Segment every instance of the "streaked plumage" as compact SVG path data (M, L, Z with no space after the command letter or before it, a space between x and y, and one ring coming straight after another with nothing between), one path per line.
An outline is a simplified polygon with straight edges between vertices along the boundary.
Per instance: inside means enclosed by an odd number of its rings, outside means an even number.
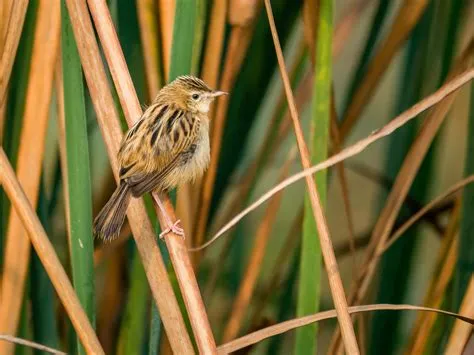
M107 240L117 237L123 224L130 196L138 197L150 191L166 192L181 183L191 181L203 174L209 163L210 156L209 137L209 123L208 114L210 103L218 96L225 93L211 89L201 80L191 76L182 76L161 89L154 101L145 111L142 117L129 130L122 140L118 155L120 183L113 195L94 221L94 233L101 238ZM168 229L173 230L177 228L172 222Z

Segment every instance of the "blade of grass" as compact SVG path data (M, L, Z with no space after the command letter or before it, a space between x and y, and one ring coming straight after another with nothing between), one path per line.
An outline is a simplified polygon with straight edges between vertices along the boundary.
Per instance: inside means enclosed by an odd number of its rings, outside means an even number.
M445 354L455 355L459 355L463 354L464 347L468 340L470 335L472 335L472 331L473 325L465 324L459 321L456 321L453 328L449 339L448 344L445 350ZM467 286L463 300L460 309L460 313L468 317L474 317L474 276L472 276Z
M33 326L33 340L37 342L57 349L59 345L59 337L56 320L56 297L53 287L43 266L36 252L32 253L30 270L31 272L29 292L31 301L31 315ZM50 214L48 210L48 203L45 191L44 181L41 182L40 188L40 192L38 204L38 216L47 233L51 234Z
M199 289L183 239L170 232L165 240L185 303L198 347L199 351L215 353L215 344ZM125 116L130 126L140 117L142 112L120 47L105 1L89 1L89 7L94 18L97 30L102 43L107 61L108 61ZM179 28L184 28L180 21L189 21L186 15L192 15L196 16L196 12L188 11L184 3L177 3L176 34ZM166 197L164 204L171 219L175 221L175 214L171 202ZM176 55L181 53L184 57L180 61L192 67L192 55L184 56L182 47L178 49ZM165 225L166 221L161 212L157 214L161 225ZM169 76L176 76L183 68L177 66ZM157 194L152 194L155 201L159 198ZM186 28L191 31L195 30L194 26ZM180 10L184 11L182 15L178 15ZM190 61L185 63L186 58ZM168 333L168 337L173 336Z
M18 155L17 169L18 179L26 188L26 193L32 204L36 205L37 199L48 114L52 90L53 75L59 41L59 28L60 22L59 3L40 2L38 10L38 17L33 50L31 66L35 69L30 74L25 104L24 121ZM27 234L17 213L13 212L9 216L2 281L0 312L0 333L15 334L18 323L29 259L30 245ZM8 353L11 349L11 344L2 343L0 347L0 353Z
M247 215L257 208L279 191L300 180L317 172L335 165L344 160L354 156L365 150L369 146L373 143L382 138L388 136L408 122L412 120L420 114L445 99L474 78L474 69L467 69L450 80L439 89L393 119L383 127L374 131L368 136L362 139L322 162L297 173L275 186L262 195L253 203L243 210L219 230L210 240L198 247L188 249L191 251L198 249L204 249L213 243L225 233L233 227Z
M95 281L93 261L93 239L91 227L92 221L91 180L89 166L89 156L86 115L81 64L65 3L62 0L61 5L62 47L62 59L66 137L67 163L67 177L69 196L70 229L69 240L73 283L79 299L87 314L93 326L95 326ZM85 350L77 339L79 354L85 354Z
M343 116L343 121L340 131L342 141L344 141L359 118L366 105L380 81L380 79L387 69L395 54L418 22L425 9L428 4L428 0L404 0L402 5L391 27L389 34L384 40L379 49L374 55L367 67L366 76L354 94L352 100Z
M333 249L326 220L316 186L315 180L310 175L306 181L314 218L316 221L323 258L326 265L331 292L337 313L339 324L343 335L343 339L346 350L349 354L359 354L359 351L352 323L348 312L346 299L343 287ZM271 30L280 69L295 131L302 164L305 169L311 167L308 149L305 142L298 117L291 88L286 70L285 64L272 13L270 1L265 0L265 5ZM329 51L328 57L331 58L331 51ZM330 103L328 99L328 108ZM329 2L326 6L330 6Z
M218 347L219 354L229 354L245 347L256 343L275 335L281 334L290 330L316 322L337 317L337 313L334 309L328 311L320 312L316 314L290 320L265 328L244 336L228 343L222 345ZM348 307L351 314L363 312L377 311L411 310L418 311L433 312L457 318L467 326L471 328L474 323L474 319L471 314L466 316L459 314L442 310L405 304L401 305L379 304Z
M3 150L0 147L0 181L7 194L15 208L25 227L28 231L28 235L49 277L75 328L78 335L87 351L96 354L104 354L92 327L86 315L58 258L50 241L49 240L24 191L20 185L8 160ZM2 344L3 348L7 349L10 347L6 347Z
M309 39L312 54L314 66L314 75L312 103L311 136L311 165L326 159L328 153L329 131L329 125L331 118L332 55L333 8L331 0L320 0L317 15L317 28L313 29L314 36ZM296 315L302 316L318 312L321 292L321 282L322 254L316 222L312 215L312 205L308 195L306 195L299 271L299 278ZM317 350L317 323L306 327L296 330L294 352L300 354L314 354ZM325 210L327 189L327 171L321 171L313 177L319 193L322 207Z
M241 327L253 294L259 274L261 270L264 257L272 230L281 202L282 194L280 193L270 202L263 218L257 229L253 246L251 250L245 273L236 296L233 303L231 312L227 323L224 328L222 340L224 342L230 341L236 337ZM290 167L294 160L295 150L291 150L280 172L280 180L284 179L288 174Z
M147 276L153 296L156 302L173 349L179 353L192 353L193 349L175 296L162 258L157 245L151 223L148 218L144 203L140 200L132 200L127 212L132 230ZM117 114L104 69L86 4L78 0L67 0L68 8L86 79L102 133L114 173L117 174L117 154L122 136ZM130 105L135 104L135 111L140 109L137 97L128 97ZM132 111L134 120L139 117L139 112ZM110 20L101 23L101 25L112 26ZM116 57L125 66L123 55ZM116 33L112 31L113 40L117 41ZM130 112L124 108L124 112ZM94 5L105 5L98 3Z
M117 354L122 355L133 354L137 354L141 353L142 348L145 335L145 317L147 309L147 302L145 302L148 297L148 286L146 282L146 276L140 259L135 252L132 262L130 274L130 292L128 293L127 302L124 310L118 342L117 349Z

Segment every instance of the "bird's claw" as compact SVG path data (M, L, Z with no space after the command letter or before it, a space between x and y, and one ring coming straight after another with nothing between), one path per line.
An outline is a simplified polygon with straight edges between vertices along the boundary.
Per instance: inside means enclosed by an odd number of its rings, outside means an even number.
M185 235L184 230L183 228L179 226L180 222L180 220L178 220L175 222L170 226L166 229L160 233L159 238L163 240L164 236L171 232L182 237L183 241L185 239Z

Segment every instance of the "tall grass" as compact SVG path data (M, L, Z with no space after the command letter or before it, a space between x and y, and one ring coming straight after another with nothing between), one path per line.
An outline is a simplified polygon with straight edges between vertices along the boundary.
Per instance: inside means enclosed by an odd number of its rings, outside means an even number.
M290 185L204 250L188 253L185 246L197 246L210 239L223 225L280 180L302 169L296 158L295 132L304 165L318 163L366 136L447 83L457 75L468 81L473 79L473 4L459 0L371 1L335 2L328 0L254 2L209 0L62 1L60 23L53 3L30 0L23 25L13 31L0 24L0 47L19 40L19 47L0 53L0 73L7 73L8 84L1 118L0 182L3 189L0 204L0 251L1 277L0 330L71 353L155 354L238 351L274 354L335 353L345 347L356 353L390 354L452 351L459 354L467 341L466 329L457 320L454 325L442 314L426 314L411 305L382 307L378 303L409 304L460 311L472 318L472 214L474 190L471 184L458 191L393 240L390 235L426 204L462 178L474 175L474 100L472 84L460 88L384 140L336 167L317 172L306 184ZM116 154L123 129L140 118L141 106L150 104L160 87L183 73L203 77L213 88L229 91L229 97L218 101L210 112L212 161L208 172L195 183L179 187L166 207L183 222L187 239L158 240L160 215L155 212L153 199L133 200L121 238L109 244L94 242L91 226L94 212L101 207L115 186L110 169L116 174ZM7 0L0 10L21 24L22 13ZM0 341L1 353L32 353L27 349ZM314 317L338 319L309 324L307 318L283 323L294 318L331 310ZM285 66L277 57L278 39L284 49ZM268 13L273 12L277 31L271 35ZM365 313L350 319L347 305ZM75 289L71 289L63 271L65 267ZM346 230L353 223L355 239ZM36 251L29 257L30 239ZM374 208L378 201L384 202L381 211ZM331 255L337 255L337 264L331 264ZM52 53L61 38L61 49ZM8 162L16 169L17 182ZM397 309L389 314L380 309ZM363 309L358 305L376 303ZM350 335L355 328L357 341Z

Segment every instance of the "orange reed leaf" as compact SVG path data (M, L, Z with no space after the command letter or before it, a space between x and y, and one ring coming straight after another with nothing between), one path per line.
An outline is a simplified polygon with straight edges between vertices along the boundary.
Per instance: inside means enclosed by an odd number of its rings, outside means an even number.
M52 90L54 70L59 46L60 24L60 9L59 2L40 2L38 10L34 43L32 54L31 65L35 70L30 71L25 103L25 108L17 164L17 174L19 182L24 187L26 195L33 206L37 203L47 123ZM13 210L9 216L4 258L0 310L0 334L16 334L23 298L24 287L29 264L30 244L26 231L18 214ZM5 354L12 351L12 343L0 343L0 353Z

